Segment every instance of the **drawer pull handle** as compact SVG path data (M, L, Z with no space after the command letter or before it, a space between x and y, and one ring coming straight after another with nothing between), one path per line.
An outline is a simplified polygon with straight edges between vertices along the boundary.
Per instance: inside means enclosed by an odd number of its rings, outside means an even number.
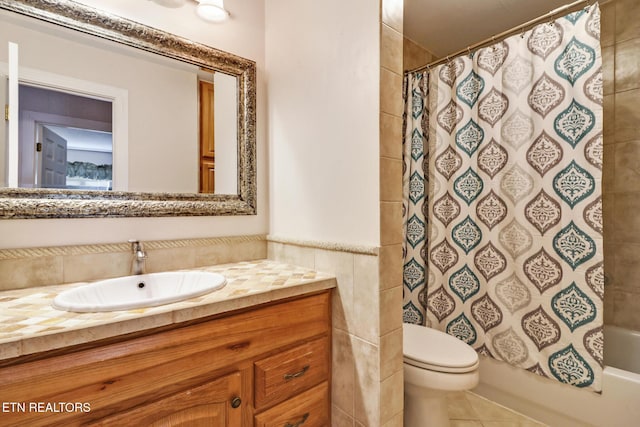
M288 422L283 426L286 427L298 427L305 423L308 418L310 414L309 413L305 413L299 421L293 424L289 422Z
M286 374L282 377L287 381L298 378L302 376L307 372L310 367L309 365L305 365L301 370L295 373L291 374Z
M231 404L232 408L238 408L241 404L242 402L240 398L238 397L236 397L232 399Z

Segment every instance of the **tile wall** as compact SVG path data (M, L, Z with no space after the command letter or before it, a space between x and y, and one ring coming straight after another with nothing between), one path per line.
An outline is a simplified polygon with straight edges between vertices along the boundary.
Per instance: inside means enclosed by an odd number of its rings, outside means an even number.
M98 280L108 278L129 275L131 270L132 255L129 243L124 242L117 244L86 245L16 249L0 249L0 290L18 289L30 287ZM267 258L267 243L264 235L175 240L142 242L147 253L146 267L147 273L193 268L233 262L254 260Z
M605 323L640 331L640 214L640 126L640 2L636 0L612 0L601 4L601 17L604 90L604 125L603 204L606 287L605 285Z
M412 70L430 63L436 60L436 56L415 42L405 37L403 38L403 70Z
M403 0L382 0L380 91L380 248L377 273L378 277L379 305L380 409L380 425L391 427L403 427L403 400L404 392L402 356L402 243L403 239L402 224L402 153L401 138L396 137L402 128L402 116L404 108L402 97L403 63L403 24L404 4Z
M332 312L333 359L332 364L332 427L373 426L401 426L402 389L393 390L383 384L385 378L393 378L393 373L402 372L401 343L402 336L381 337L382 323L381 307L383 298L380 289L378 248L352 248L328 249L328 245L315 242L292 243L280 240L268 242L268 253L269 259L310 268L319 271L331 273L336 276L338 287L333 291ZM388 420L400 411L397 423L383 423L384 416ZM383 396L385 388L390 395ZM392 349L396 352L387 354Z
M282 240L271 240L268 244L268 258L274 260L310 268L318 271L331 273L336 276L338 286L333 293L332 308L333 340L332 381L332 427L374 426L402 427L403 401L401 291L391 284L401 281L396 276L401 274L397 253L384 248L330 248L334 245L312 242L289 242Z
M403 66L403 0L381 0L380 53L381 62L380 75L380 248L328 248L316 242L305 242L270 241L268 245L269 258L336 274L338 286L334 292L333 317L332 427L376 426L389 427L403 427L402 304L402 118L403 111L402 90Z

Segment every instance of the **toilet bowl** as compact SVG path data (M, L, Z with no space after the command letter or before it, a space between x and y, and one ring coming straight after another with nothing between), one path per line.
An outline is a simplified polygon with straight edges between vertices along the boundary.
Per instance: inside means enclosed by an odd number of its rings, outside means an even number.
M464 342L443 332L434 329L412 324L403 324L404 379L404 427L445 427L449 425L446 399L447 393L472 389L479 383L479 360L476 351Z

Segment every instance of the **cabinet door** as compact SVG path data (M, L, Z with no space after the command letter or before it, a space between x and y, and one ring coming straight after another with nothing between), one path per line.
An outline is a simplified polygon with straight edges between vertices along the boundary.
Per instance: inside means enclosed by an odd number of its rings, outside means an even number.
M261 360L255 363L254 373L255 383L255 408L259 410L285 400L326 380L329 376L330 356L331 358L329 337L323 337Z
M325 427L330 425L330 407L328 383L324 382L310 390L305 391L297 396L286 401L255 416L254 421L254 427Z
M240 400L242 388L242 379L240 371L221 378L170 396L106 418L94 424L100 426L116 426L131 425L155 427L222 427L231 426L236 427L242 425L242 413L247 404Z

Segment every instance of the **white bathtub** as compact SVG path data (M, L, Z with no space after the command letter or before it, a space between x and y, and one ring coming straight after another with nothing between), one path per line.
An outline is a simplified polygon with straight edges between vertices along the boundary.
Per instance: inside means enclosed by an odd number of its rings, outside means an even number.
M580 389L550 380L487 357L481 357L480 370L480 384L473 391L480 395L552 426L565 427L581 426L624 427L640 426L640 333L615 327L605 326L605 366L603 374L602 394Z

